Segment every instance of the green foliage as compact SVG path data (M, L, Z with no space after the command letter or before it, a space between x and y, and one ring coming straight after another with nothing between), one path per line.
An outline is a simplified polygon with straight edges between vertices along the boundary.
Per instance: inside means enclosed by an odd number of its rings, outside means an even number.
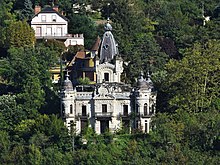
M74 14L70 14L72 15L68 16L69 22L69 26L68 24L69 30L68 28L69 33L74 34L82 34L84 35L85 43L85 47L87 48L91 48L93 43L97 36L97 34L96 27L94 23L90 18L85 15ZM77 27L79 28L76 28Z
M17 105L16 100L16 96L14 95L4 95L0 96L0 117L1 123L0 121L1 127L1 129L10 132L8 131L12 131L17 123L18 123L25 119L27 114Z
M16 10L16 14L17 14L19 19L22 20L30 21L33 17L34 16L34 12L33 5L31 0L24 0L24 1L20 10Z
M35 41L33 31L27 23L15 20L16 10L21 12L22 19L30 19L33 10L30 0L21 1L7 0L0 0L0 7L0 118L0 164L218 164L220 160L219 154L220 148L220 134L219 129L220 125L219 76L219 46L219 13L218 0L210 1L206 0L200 1L172 0L168 1L158 0L145 1L139 0L119 0L105 1L85 0L73 2L80 5L80 14L73 14L71 0L53 1L65 11L70 21L69 28L70 33L84 33L86 49L90 47L97 35L97 28L94 23L89 17L90 13L84 9L87 4L93 4L93 9L99 9L105 18L110 15L113 27L113 33L119 45L120 53L129 64L125 68L125 81L133 83L141 70L153 72L152 78L158 91L157 104L158 111L164 111L173 113L160 113L153 119L152 130L149 135L143 134L125 134L122 128L117 135L107 132L103 135L98 135L93 132L92 128L88 128L82 138L74 135L75 141L75 152L72 152L72 138L69 134L61 119L54 115L40 115L39 112L49 114L59 113L59 99L56 92L52 88L49 70L54 64L59 62L60 56L66 49L62 43L50 39L45 43L34 46ZM65 55L65 59L72 59L72 55L84 48L78 46L69 48L69 52ZM53 3L43 0L31 1L35 4L45 5ZM203 15L211 15L211 20L203 26ZM178 60L170 60L164 69L169 57L177 57ZM80 83L87 84L90 82L86 79ZM87 143L82 145L82 139L86 139Z
M35 37L34 31L27 23L23 21L24 22L18 21L10 21L7 26L5 31L6 35L6 40L4 41L5 45L7 48L12 47L21 47L30 46L34 46L35 40L36 40Z
M44 41L44 45L52 50L57 52L60 53L64 52L66 49L66 48L63 42L61 41L51 39L47 39Z
M14 15L11 10L12 10L14 1L8 0L1 0L0 3L0 27L2 26L4 27L7 23L8 20L13 20L15 18Z
M208 42L201 44L197 43L192 47L194 48L186 49L184 53L184 58L180 61L172 60L168 63L166 67L167 73L167 81L164 87L165 91L170 94L170 102L169 100L170 105L176 108L183 109L189 111L196 112L208 110L211 108L208 108L212 105L213 101L219 97L219 89L218 85L219 79L219 60L215 60L219 58L220 52L219 47L220 41L212 40Z
M62 58L68 61L71 61L76 54L77 52L81 51L85 51L85 50L84 46L80 45L76 45L72 46L68 46L68 51L64 53Z
M78 80L79 84L83 85L87 85L90 84L90 79L87 77L86 76L83 80L83 78L79 78Z

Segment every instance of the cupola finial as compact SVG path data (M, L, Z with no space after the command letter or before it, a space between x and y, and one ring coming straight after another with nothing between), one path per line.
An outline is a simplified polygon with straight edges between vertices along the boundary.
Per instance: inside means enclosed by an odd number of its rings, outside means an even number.
M107 19L107 22L104 27L105 31L112 31L112 25L111 27L109 16Z

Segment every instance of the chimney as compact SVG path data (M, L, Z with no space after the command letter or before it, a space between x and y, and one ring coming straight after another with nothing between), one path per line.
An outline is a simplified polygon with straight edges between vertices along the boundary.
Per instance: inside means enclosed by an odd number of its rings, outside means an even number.
M60 12L58 10L58 6L53 6L53 10L54 10L58 12Z
M41 6L35 6L35 7L34 11L35 15L39 13L41 10Z

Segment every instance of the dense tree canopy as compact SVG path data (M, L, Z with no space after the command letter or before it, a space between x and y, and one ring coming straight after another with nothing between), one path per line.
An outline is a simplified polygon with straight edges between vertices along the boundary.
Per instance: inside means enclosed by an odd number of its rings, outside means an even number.
M211 40L206 43L198 43L194 44L192 48L186 49L184 52L184 58L180 61L172 60L168 63L166 67L168 75L166 76L168 77L164 87L167 93L169 93L171 98L170 103L173 107L184 109L184 110L196 112L209 110L214 103L219 97L219 86L220 78L219 80L220 60L219 62L220 56L220 42L215 40Z
M219 27L220 13L218 0L196 0L192 1L186 0L103 0L82 0L78 1L64 0L0 0L0 143L0 164L218 164L220 160L220 102L219 89L220 57ZM70 60L77 50L89 49L94 41L98 34L103 34L102 25L96 23L104 22L109 16L113 27L112 32L119 46L120 53L125 62L124 81L135 85L137 75L142 71L151 73L153 81L158 93L157 102L157 113L152 122L152 130L149 134L137 133L127 134L123 128L114 134L107 132L102 135L96 135L90 127L82 135L76 136L74 132L69 133L62 120L59 116L59 100L56 88L51 82L49 68L59 63L60 53L66 50L62 42L51 40L40 43L35 43L34 32L26 22L32 17L34 5L59 5L59 9L64 11L69 20L69 33L83 33L85 38L85 47L69 47L70 51L63 54L65 59ZM86 9L88 3L95 12ZM204 22L204 18L208 18L207 16L211 17L209 21ZM79 8L72 8L73 4Z

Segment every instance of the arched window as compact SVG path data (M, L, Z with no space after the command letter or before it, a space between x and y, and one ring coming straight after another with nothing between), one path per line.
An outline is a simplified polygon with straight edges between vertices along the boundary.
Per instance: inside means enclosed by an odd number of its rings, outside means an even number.
M144 106L144 116L146 116L148 114L147 109L147 103L145 103Z
M70 108L70 114L73 114L73 107L71 103Z
M145 122L145 129L144 129L147 134L149 131L148 129L149 125L148 121L146 119Z

